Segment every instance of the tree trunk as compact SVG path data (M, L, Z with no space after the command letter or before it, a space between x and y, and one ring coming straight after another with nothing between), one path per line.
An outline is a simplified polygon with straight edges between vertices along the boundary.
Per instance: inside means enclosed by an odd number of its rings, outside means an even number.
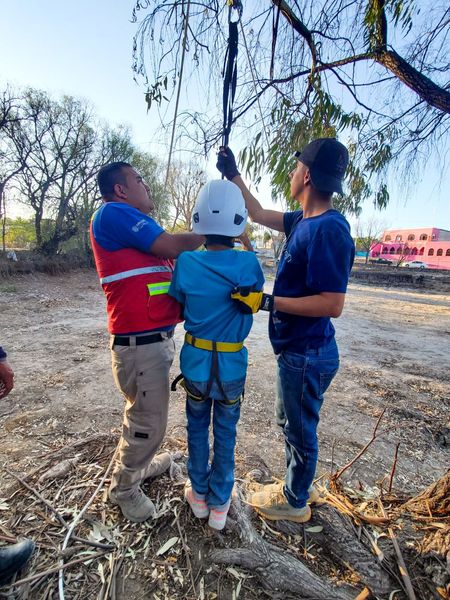
M6 250L6 240L5 242L6 234L6 200L4 194L4 184L0 182L0 217L2 221L2 249L4 253Z
M36 211L34 220L35 224L36 241L36 245L39 250L42 246L42 212L40 211Z
M347 587L337 587L312 572L305 564L285 550L265 541L254 528L250 519L250 511L242 506L238 499L233 499L232 511L243 545L237 548L216 549L210 553L210 560L216 563L242 566L258 576L265 590L295 594L297 598L323 600L344 600L356 597L358 591ZM314 509L314 520L304 525L283 521L271 522L270 526L288 535L299 535L303 538L307 537L316 546L320 546L338 564L346 568L351 567L357 572L361 580L377 596L386 597L395 585L374 556L358 539L351 521L332 507L325 505ZM320 525L324 528L321 533L308 534L307 528Z

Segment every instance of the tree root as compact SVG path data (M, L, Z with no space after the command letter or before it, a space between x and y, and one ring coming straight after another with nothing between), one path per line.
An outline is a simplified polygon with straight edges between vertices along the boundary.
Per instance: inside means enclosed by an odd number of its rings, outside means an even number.
M357 591L347 586L337 587L314 573L301 561L285 550L265 541L252 525L250 518L250 509L243 506L239 499L233 499L233 514L236 520L236 526L243 544L238 548L217 549L211 552L209 557L212 562L230 565L239 565L258 575L263 587L268 590L294 594L298 598L322 600L345 600L356 597ZM320 533L313 533L314 546L322 546L333 558L339 564L356 571L363 583L378 597L387 597L395 585L388 574L384 571L377 560L358 539L351 521L331 506L321 506L314 510L314 520L305 525L284 521L270 522L271 527L287 535L308 535L303 528L320 525L324 528Z

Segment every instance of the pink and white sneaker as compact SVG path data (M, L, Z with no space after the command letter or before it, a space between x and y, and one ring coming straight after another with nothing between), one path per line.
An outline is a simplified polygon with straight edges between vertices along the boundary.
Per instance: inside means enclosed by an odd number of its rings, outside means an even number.
M212 528L216 530L222 530L225 526L228 512L230 507L231 500L230 498L224 506L210 509L209 516L208 525Z
M191 486L190 482L187 482L184 491L184 496L186 500L190 506L194 515L198 518L203 519L208 517L210 513L210 510L206 503L205 499L205 495L201 495L196 493Z

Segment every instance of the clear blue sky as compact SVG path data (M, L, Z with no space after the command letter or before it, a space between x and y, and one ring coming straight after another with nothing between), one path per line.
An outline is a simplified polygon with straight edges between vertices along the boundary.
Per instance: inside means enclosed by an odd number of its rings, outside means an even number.
M126 123L132 127L133 139L143 148L165 160L167 156L167 147L161 135L154 133L159 123L156 113L147 113L143 88L134 81L131 66L132 39L137 27L130 22L134 0L78 0L74 2L51 0L1 0L2 14L0 22L0 85L9 82L22 86L38 87L55 94L68 94L85 98L93 104L99 116L112 124ZM442 155L447 157L447 174L440 183L438 175L440 165L424 164L420 183L408 191L395 184L391 187L391 203L387 211L377 212L387 228L427 227L434 226L450 230L450 176L448 165L450 161L449 143L446 139L447 147L442 149ZM261 188L260 197L266 207L270 205L268 189ZM374 212L369 203L363 210L362 221ZM210 168L210 176L215 177L214 169Z

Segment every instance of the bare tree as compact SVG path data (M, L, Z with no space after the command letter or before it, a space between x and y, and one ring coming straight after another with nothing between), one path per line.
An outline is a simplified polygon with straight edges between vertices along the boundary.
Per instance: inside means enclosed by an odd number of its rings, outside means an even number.
M19 107L19 99L16 93L10 87L6 87L1 93L0 98L0 214L2 237L2 249L5 253L6 245L6 223L7 215L6 196L5 191L8 184L23 168L21 163L17 159L16 155L9 152L8 141L8 137L6 134L6 129L19 121L21 118Z
M265 0L243 3L238 85L236 91L234 118L250 141L240 160L254 180L265 171L269 172L275 189L288 197L286 178L291 152L315 137L334 135L346 136L352 158L348 176L349 195L342 203L343 210L357 214L363 199L372 196L377 207L385 207L389 200L387 183L389 168L393 164L403 179L413 177L423 153L438 155L449 128L450 98L448 79L450 56L448 32L450 10L446 3L428 3L426 7L414 0L312 1ZM180 113L179 130L191 142L201 143L206 152L221 139L223 129L220 121L221 75L227 42L228 12L227 3L216 0L203 0L193 3L182 0L162 0L151 3L136 2L133 14L136 19L143 15L134 42L134 69L147 83L147 101L149 105L161 103L176 94L184 48L188 49L184 78L190 77L190 87L197 96L201 89L203 108ZM203 107L211 105L214 112L209 114ZM187 42L183 43L183 31L187 33Z
M167 191L171 208L171 224L170 228L172 231L176 229L190 230L192 221L192 211L199 192L201 188L206 182L206 175L203 169L195 162L186 163L178 162L171 167L167 183Z
M357 249L360 249L366 253L365 260L366 264L368 263L370 251L375 243L379 241L386 226L383 221L375 217L371 217L365 221L358 220L355 227L355 241Z
M33 209L37 249L49 255L57 253L61 244L79 233L83 229L81 239L83 247L87 247L86 240L88 224L99 199L96 187L96 174L103 164L117 160L130 160L135 150L126 129L111 130L97 121L88 105L83 101L70 97L54 100L46 92L30 89L20 95L17 111L18 118L10 120L1 131L2 151L8 157L15 169L10 168L8 177L12 188L18 192L18 200ZM42 226L45 218L47 224L45 235Z

